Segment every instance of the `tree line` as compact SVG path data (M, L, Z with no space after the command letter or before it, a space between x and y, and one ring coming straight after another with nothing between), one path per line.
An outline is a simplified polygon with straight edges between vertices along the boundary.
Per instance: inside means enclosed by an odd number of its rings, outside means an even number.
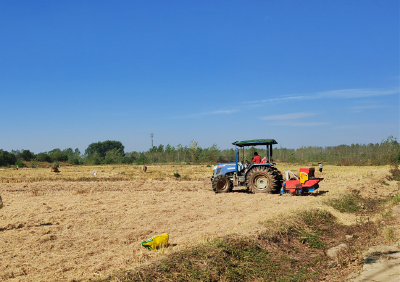
M208 163L212 164L235 161L236 157L234 148L222 150L215 144L208 148L201 148L195 140L191 141L189 145L184 146L180 144L176 146L166 145L154 146L147 151L141 152L124 152L125 148L121 142L109 140L90 144L83 154L77 149L68 148L63 150L57 148L50 151L35 154L29 150L13 150L9 152L0 149L0 166L18 165L20 167L26 166L24 162L46 162L50 163L67 162L77 165L86 164L98 165L103 164L138 164L186 163L191 164ZM342 145L325 147L309 146L296 149L274 148L273 153L273 158L276 163L282 162L303 164L320 162L337 165L384 165L395 161L400 162L400 146L395 137L391 136L379 143ZM266 150L260 147L247 147L243 157L250 163L256 150L261 157L266 156ZM240 153L240 161L242 158L242 153Z

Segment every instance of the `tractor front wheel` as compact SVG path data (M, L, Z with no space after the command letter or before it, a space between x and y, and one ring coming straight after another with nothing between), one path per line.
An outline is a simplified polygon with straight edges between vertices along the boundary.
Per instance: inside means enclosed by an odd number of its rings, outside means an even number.
M276 192L274 188L275 188L275 181L273 173L267 167L261 166L260 167L256 167L251 170L248 174L247 179L247 188L254 193L271 193Z
M226 176L225 175L221 175L214 178L212 183L212 187L215 193L227 193L232 191L233 185L232 181Z

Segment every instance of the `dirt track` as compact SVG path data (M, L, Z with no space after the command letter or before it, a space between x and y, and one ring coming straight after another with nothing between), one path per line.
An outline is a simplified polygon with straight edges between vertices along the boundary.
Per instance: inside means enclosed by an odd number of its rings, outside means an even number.
M373 179L387 173L388 167L370 168L356 172L348 169L347 173L340 172L340 168L325 172L326 179L321 185L320 191L331 191L319 196L298 197L260 194L247 194L240 190L227 194L214 194L208 181L147 180L140 181L94 182L45 182L1 184L1 194L5 206L0 211L0 280L21 281L46 281L80 279L104 275L120 268L128 268L152 259L160 254L146 250L140 246L140 242L156 234L169 233L171 246L166 252L174 251L191 244L201 242L211 236L219 236L234 232L244 233L250 232L259 221L278 216L281 212L288 212L307 207L321 207L323 199L341 193L349 188L349 183L356 182L358 187L362 186L371 193L375 193L370 183L377 183ZM392 183L383 192L388 193L395 188ZM379 193L382 189L374 184ZM351 180L343 181L344 176Z

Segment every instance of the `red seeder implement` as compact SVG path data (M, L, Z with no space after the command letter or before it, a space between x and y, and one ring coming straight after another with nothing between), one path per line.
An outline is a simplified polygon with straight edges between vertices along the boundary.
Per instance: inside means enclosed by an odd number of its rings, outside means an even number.
M283 171L283 174L286 179L283 184L281 191L281 195L289 192L296 195L301 195L306 194L310 192L314 192L315 190L319 188L319 182L325 178L315 178L315 168L300 168L300 176L295 175L294 173L289 170Z

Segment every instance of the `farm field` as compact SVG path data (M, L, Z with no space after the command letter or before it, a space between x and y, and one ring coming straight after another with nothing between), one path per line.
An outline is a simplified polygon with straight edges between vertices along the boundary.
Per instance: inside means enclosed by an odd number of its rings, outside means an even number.
M141 173L141 166L123 165L103 166L62 166L59 174L51 173L49 168L0 170L0 192L4 205L0 212L0 281L65 281L82 280L105 275L122 268L127 269L156 260L165 253L178 251L183 248L217 237L232 233L247 234L257 229L257 224L261 221L306 208L326 208L346 224L354 223L356 219L354 215L340 213L324 204L327 199L337 197L351 190L358 190L363 196L377 198L386 196L398 189L398 182L385 180L390 166L350 167L324 166L324 173L315 176L325 178L320 185L319 194L298 197L289 195L249 194L239 188L228 194L214 194L209 179L213 169L204 165L168 165L148 166L148 173ZM168 233L170 237L170 246L160 252L148 251L139 245L142 241L160 233ZM296 173L300 166L282 164L276 167L280 170L289 169ZM173 173L179 173L180 177L176 178Z

